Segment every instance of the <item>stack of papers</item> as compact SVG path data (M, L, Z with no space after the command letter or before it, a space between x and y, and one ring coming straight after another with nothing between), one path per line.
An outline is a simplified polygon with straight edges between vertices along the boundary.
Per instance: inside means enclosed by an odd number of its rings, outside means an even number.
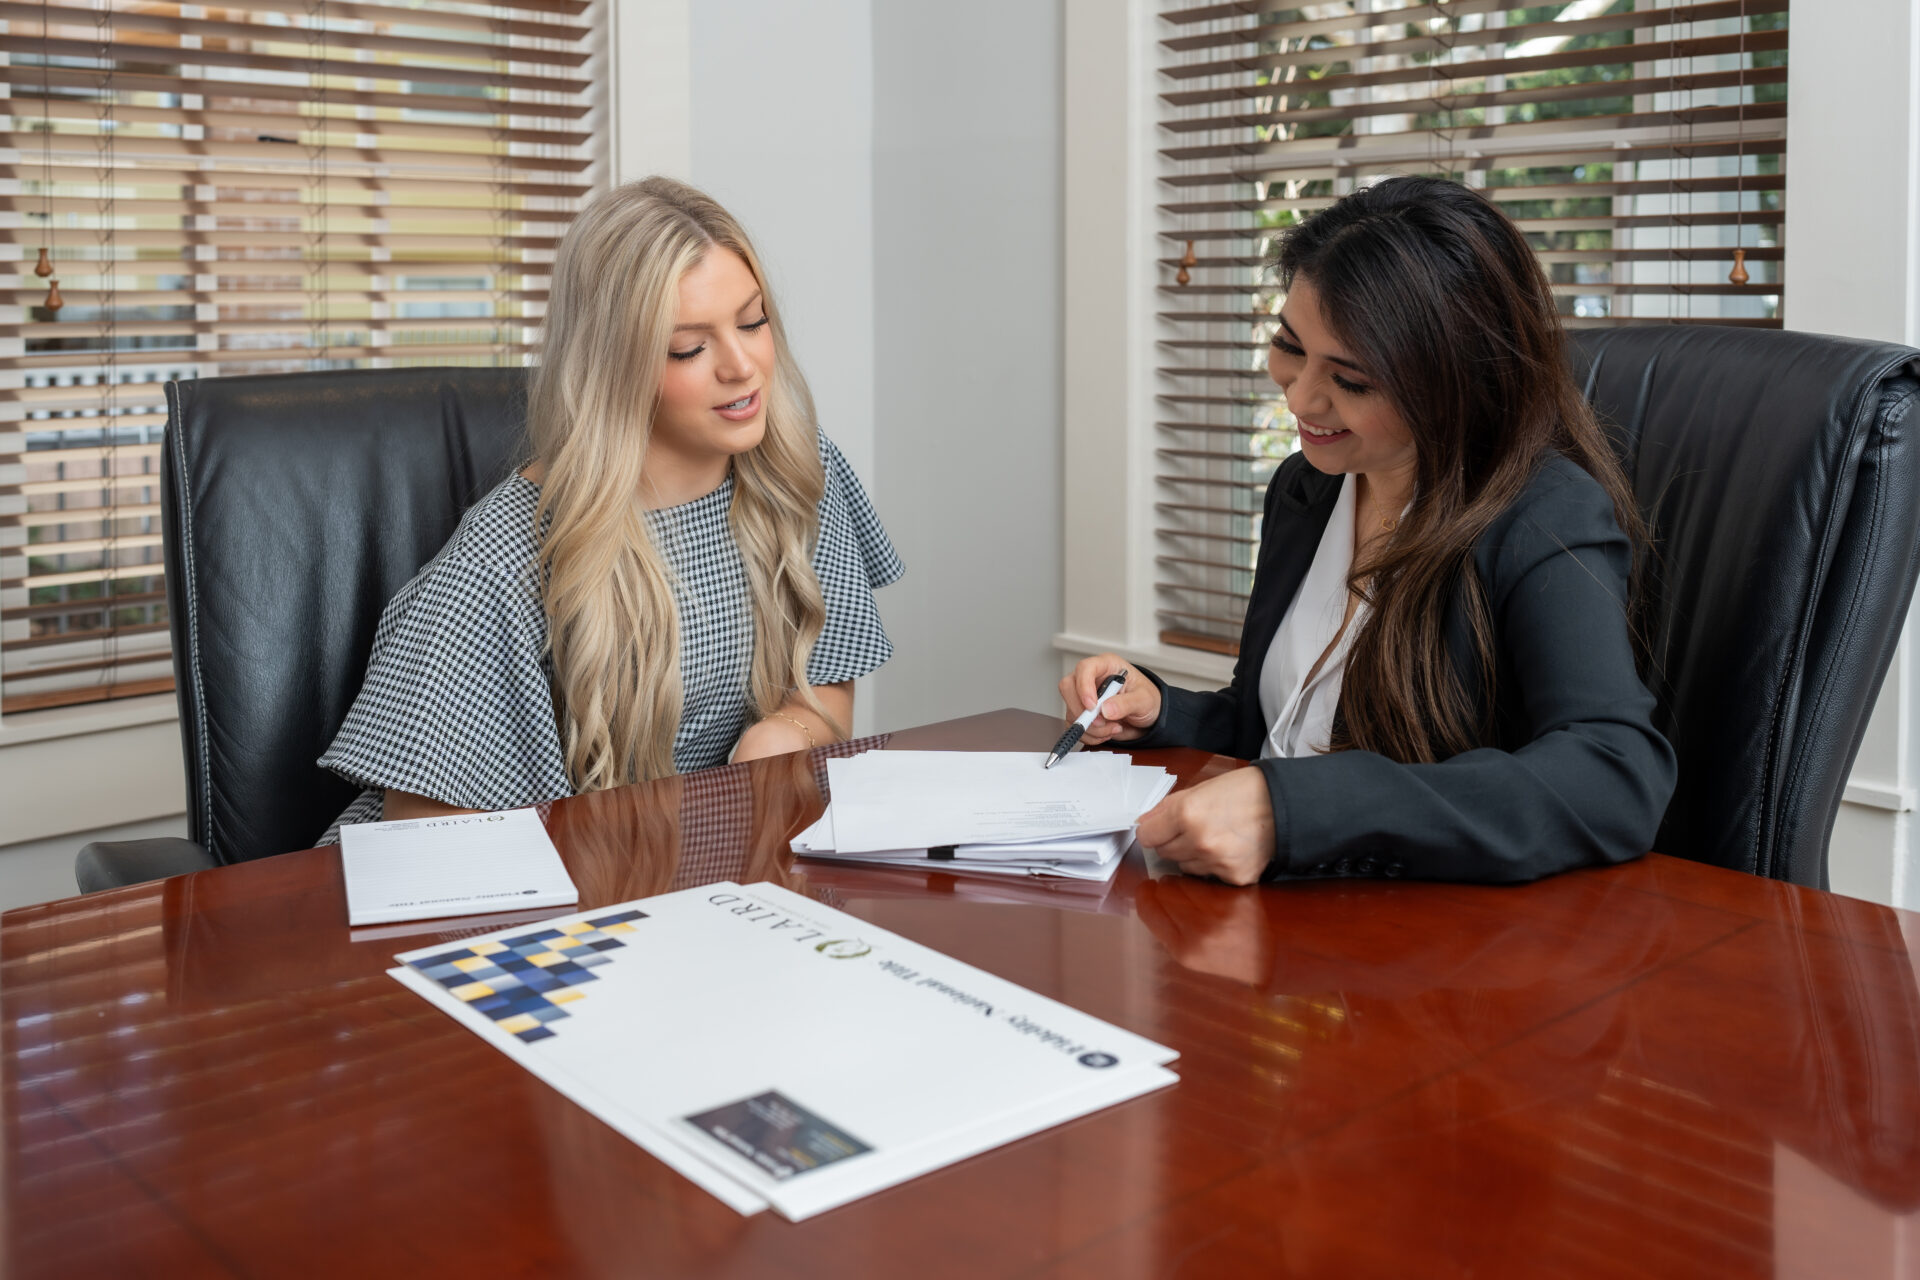
M344 825L339 834L350 926L573 905L579 895L535 808L506 811Z
M1127 755L1077 752L1045 770L1045 753L872 751L827 761L832 800L820 820L793 839L793 851L809 856L873 864L926 866L935 862L944 870L1109 880L1132 843L1137 818L1164 798L1176 780L1162 768L1135 766Z
M771 1205L793 1221L1174 1082L1172 1050L775 885L722 882L400 954L392 976L677 1171L743 1214Z

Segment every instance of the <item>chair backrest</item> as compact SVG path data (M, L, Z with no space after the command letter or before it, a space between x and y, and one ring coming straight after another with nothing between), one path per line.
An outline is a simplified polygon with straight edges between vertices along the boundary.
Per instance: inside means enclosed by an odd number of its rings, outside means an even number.
M315 766L360 688L376 625L385 604L450 537L462 513L524 457L526 370L486 368L408 368L217 378L171 383L162 480L166 571L187 779L190 835L224 863L309 847L353 797L353 787Z
M1651 643L1660 727L1679 752L1679 782L1656 845L1662 852L1816 887L1826 887L1826 849L1847 779L1913 595L1920 538L1920 452L1912 419L1920 387L1920 351L1900 346L1807 334L1707 326L1660 326L1578 331L1574 336L1576 375L1610 431L1656 540L1650 563Z

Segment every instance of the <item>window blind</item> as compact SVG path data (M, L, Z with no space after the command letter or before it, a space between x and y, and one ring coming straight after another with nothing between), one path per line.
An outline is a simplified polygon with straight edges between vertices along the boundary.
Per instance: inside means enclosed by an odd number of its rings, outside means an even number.
M1543 262L1565 323L1572 328L1643 323L1705 323L1777 327L1783 287L1787 0L1736 0L1695 4L1584 0L1516 8L1483 0L1398 4L1360 0L1284 9L1252 2L1172 7L1160 13L1158 77L1156 584L1162 642L1235 653L1259 534L1260 499L1275 466L1295 448L1294 424L1265 373L1266 348L1281 299L1265 266L1275 233L1357 187L1393 173L1448 175L1481 190L1517 221Z
M497 4L259 0L224 6L127 0L0 3L8 114L0 172L0 235L14 300L0 320L0 714L171 689L158 494L165 381L202 376L420 364L516 364L524 361L546 298L548 264L566 223L599 179L605 128L596 88L602 49L599 0L518 0Z

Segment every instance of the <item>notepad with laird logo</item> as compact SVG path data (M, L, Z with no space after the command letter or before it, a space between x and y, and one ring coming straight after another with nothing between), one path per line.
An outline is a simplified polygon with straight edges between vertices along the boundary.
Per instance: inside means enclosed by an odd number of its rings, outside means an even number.
M345 825L341 829L341 854L350 926L573 905L579 896L535 809Z

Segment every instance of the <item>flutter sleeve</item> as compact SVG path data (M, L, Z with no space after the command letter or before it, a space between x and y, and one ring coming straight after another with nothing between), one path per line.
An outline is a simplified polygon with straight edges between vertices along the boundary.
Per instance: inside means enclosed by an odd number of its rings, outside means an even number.
M870 673L890 659L894 651L880 618L873 591L899 579L906 570L857 476L837 448L823 435L819 438L826 485L819 509L819 529L813 563L824 597L826 618L808 663L807 680L812 685L834 684Z
M530 587L495 566L445 558L430 565L390 602L378 627L365 681L343 724L319 764L363 788L407 791L462 808L489 810L519 807L571 794L560 750L552 694L542 659L543 635L530 611L540 607Z

